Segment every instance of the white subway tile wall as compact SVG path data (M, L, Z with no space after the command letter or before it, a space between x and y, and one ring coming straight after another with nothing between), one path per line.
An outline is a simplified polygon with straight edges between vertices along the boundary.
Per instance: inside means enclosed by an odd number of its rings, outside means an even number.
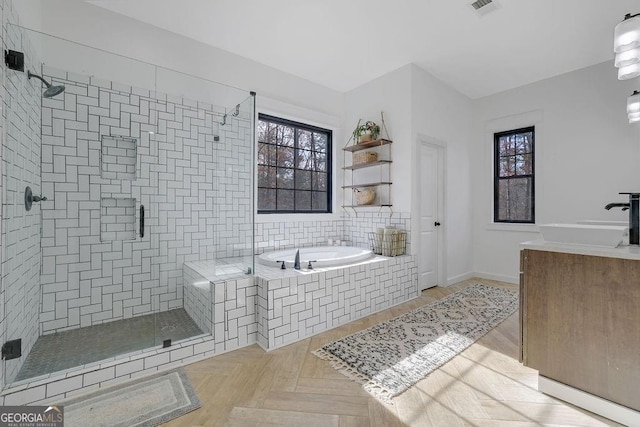
M132 198L101 198L100 229L100 238L102 242L122 241L129 240L135 240L136 236L136 200Z
M101 167L100 169L102 178L124 180L134 180L136 176L137 158L137 141L132 138L128 138L102 135L102 143L100 155ZM65 108L69 109L73 109L72 97L65 98ZM67 99L71 100L67 103Z
M183 306L183 262L252 254L252 165L251 124L247 117L228 118L226 126L218 126L220 107L46 67L44 76L68 87L62 96L44 100L42 118L43 140L42 162L43 186L52 200L43 208L43 256L41 329L45 334ZM145 213L144 230L140 230L140 213L143 205Z
M2 10L2 44L3 52L8 49L24 52L25 72L11 70L2 65L2 113L4 132L1 167L2 181L0 188L2 192L2 228L1 245L3 256L1 269L2 281L0 288L0 342L22 338L22 355L28 354L39 335L38 315L40 302L40 290L39 275L41 266L40 249L41 203L34 203L30 211L26 211L24 201L25 188L29 185L35 195L47 195L40 187L41 177L40 168L41 133L40 128L42 84L38 79L27 79L27 69L38 74L41 68L38 53L23 30L18 25L18 17L11 1L0 3ZM0 369L0 384L12 382L25 360L21 358L3 361L4 369ZM36 394L38 390L30 392Z
M369 233L375 232L377 228L390 226L407 232L407 240L405 253L410 254L411 250L410 229L411 231L411 217L410 213L396 212L390 215L379 214L376 212L359 212L357 217L351 215L345 222L345 237L350 240L352 245L365 248L372 249Z
M314 221L284 222L264 222L256 223L255 229L256 253L260 254L266 252L298 247L319 246L326 245L328 238L333 238L342 236L344 232L344 221L340 219L338 220Z
M257 289L254 282L254 277L246 277L248 278L226 280L213 283L214 288L213 311L214 324L213 325L216 353L233 350L257 342L256 308L257 296Z
M42 296L41 329L43 334L93 325L116 319L149 313L160 308L160 296L171 308L181 306L181 295L177 289L159 285L159 265L153 262L159 243L149 235L144 239L136 238L140 231L136 227L141 204L147 207L146 226L151 228L158 223L157 213L149 209L157 192L158 172L151 167L157 160L157 143L149 138L161 102L155 99L112 90L110 83L91 78L71 80L66 72L45 67L44 77L67 88L59 97L44 100L42 118L43 145L42 156L42 183L51 200L43 206L42 271ZM101 163L102 141L104 137L122 136L137 140L138 169L135 180L101 177ZM133 223L129 215L127 240L108 232L106 211L110 202L102 199L129 199L128 204L135 199ZM133 113L122 108L123 103L137 108Z
M375 232L378 227L392 226L408 232L406 253L411 253L410 235L411 219L410 213L398 212L391 212L384 210L380 212L359 211L357 215L344 213L339 220L316 221L280 222L264 222L256 223L255 230L256 254L277 250L300 247L317 246L327 246L328 238L346 241L348 245L371 249L368 232Z
M212 327L213 325L211 304L213 287L211 283L208 279L203 277L196 271L189 267L187 263L183 265L184 301L184 308L187 313L194 321L203 332L208 333L212 333Z

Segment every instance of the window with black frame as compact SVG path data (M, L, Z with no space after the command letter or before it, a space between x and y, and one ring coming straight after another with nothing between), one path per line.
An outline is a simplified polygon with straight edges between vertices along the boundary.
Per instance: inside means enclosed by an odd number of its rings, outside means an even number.
M331 213L331 154L332 132L326 129L263 114L259 114L257 129L257 167L258 213Z
M535 127L528 127L494 134L494 222L507 223L535 223L535 188L534 181L535 173L534 169L535 149Z

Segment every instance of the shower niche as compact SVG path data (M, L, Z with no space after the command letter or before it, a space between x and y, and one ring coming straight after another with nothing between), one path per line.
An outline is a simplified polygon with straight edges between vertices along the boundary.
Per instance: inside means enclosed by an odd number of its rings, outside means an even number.
M100 143L100 177L104 180L108 180L112 185L103 185L105 190L115 189L121 191L128 191L127 196L134 190L130 182L135 181L138 167L138 139L120 136L102 135ZM136 240L136 198L120 196L121 197L101 197L100 208L100 238L101 242Z
M101 198L100 229L100 238L101 242L123 241L136 239L136 198Z

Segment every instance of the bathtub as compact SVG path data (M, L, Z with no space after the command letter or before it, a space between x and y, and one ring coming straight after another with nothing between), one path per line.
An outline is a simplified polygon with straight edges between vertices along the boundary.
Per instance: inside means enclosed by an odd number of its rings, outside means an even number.
M300 265L302 269L306 269L309 261L314 261L312 264L314 268L321 268L345 265L359 262L373 257L373 251L356 247L342 246L320 246L318 247L312 247L300 248ZM278 261L285 261L286 268L292 268L294 264L297 249L288 249L284 250L264 253L258 256L258 262L263 265L273 267L279 267Z

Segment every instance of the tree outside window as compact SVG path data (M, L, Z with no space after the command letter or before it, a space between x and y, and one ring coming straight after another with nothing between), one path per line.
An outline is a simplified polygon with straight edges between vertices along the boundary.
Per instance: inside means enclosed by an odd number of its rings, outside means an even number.
M535 127L528 127L494 134L494 222L515 223L535 223L534 149L535 137Z
M266 115L259 114L257 133L258 140L257 157L258 213L331 213L331 131L306 124Z

